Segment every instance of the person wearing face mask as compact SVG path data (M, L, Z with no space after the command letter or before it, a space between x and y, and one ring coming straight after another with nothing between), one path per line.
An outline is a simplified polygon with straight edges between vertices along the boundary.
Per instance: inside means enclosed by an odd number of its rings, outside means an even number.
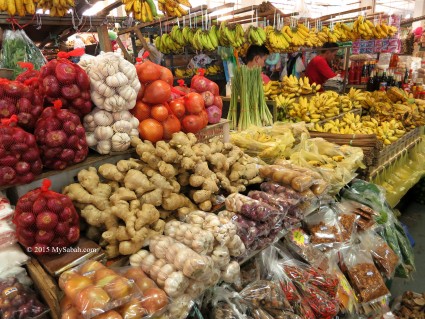
M252 45L248 48L246 55L245 60L247 67L251 68L255 67L259 67L262 68L265 66L265 62L269 54L269 50L264 46ZM266 84L271 80L268 76L263 73L261 73L264 84Z
M336 56L338 51L338 43L328 42L324 43L322 47L323 49L318 55L311 60L306 69L305 74L309 79L311 83L315 82L317 84L323 85L326 81L337 76L331 68L332 63Z

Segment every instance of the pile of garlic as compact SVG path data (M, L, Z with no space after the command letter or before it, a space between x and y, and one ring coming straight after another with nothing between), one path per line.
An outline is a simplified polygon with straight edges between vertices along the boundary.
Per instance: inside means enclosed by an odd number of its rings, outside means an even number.
M138 128L139 122L129 111L125 110L112 113L97 107L84 117L83 124L86 131L86 139L89 147L94 148L101 154L108 154L113 152L126 151L130 146L131 136L138 136L139 134Z

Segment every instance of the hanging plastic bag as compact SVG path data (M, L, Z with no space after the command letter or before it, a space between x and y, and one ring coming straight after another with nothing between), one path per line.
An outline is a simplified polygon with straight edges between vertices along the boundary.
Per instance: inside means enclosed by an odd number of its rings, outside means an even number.
M84 161L88 154L88 147L86 139L85 130L81 123L80 119L77 115L70 112L70 110L63 109L61 100L54 101L54 106L49 107L44 110L36 124L34 134L40 149L42 161L45 167L57 170L61 170L71 165Z
M47 63L47 61L38 47L29 39L24 30L18 30L14 31L10 30L5 30L3 35L2 48L0 56L0 67L9 69L13 69L14 73L13 79L25 70L19 65L19 62L31 62L36 70L38 70Z
M68 196L49 190L51 184L50 180L43 180L41 187L27 193L20 198L17 203L14 216L13 221L16 226L16 231L19 243L23 245L28 251L37 255L52 254L59 254L63 248L68 247L78 241L80 236L79 217L73 205L71 200Z
M0 191L0 221L4 221L9 220L13 217L14 210L10 204L9 200L8 199L4 193Z
M17 118L14 114L10 119L2 119L0 127L1 154L0 159L0 186L8 186L16 184L26 184L32 182L36 176L40 174L42 170L42 165L39 152L34 135L26 132L22 129L18 127L14 127L13 124L17 122Z
M62 102L63 108L69 109L73 113L80 117L84 116L90 112L92 108L92 104L90 94L90 80L85 71L78 65L68 60L69 57L76 56L80 56L84 54L84 49L77 49L69 52L59 52L56 59L51 60L44 66L40 69L40 89L42 94L45 95L47 102L52 103L59 98Z

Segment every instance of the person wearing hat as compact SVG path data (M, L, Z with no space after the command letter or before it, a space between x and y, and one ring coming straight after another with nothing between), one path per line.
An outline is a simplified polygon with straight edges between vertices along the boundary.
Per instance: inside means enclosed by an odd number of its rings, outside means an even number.
M245 58L245 62L248 68L258 67L263 68L265 65L265 63L269 54L269 50L264 46L252 45L248 48ZM266 84L271 80L268 76L263 73L261 73L264 84Z
M331 68L332 63L336 56L339 48L337 43L328 42L323 44L322 48L324 49L317 56L312 59L305 70L305 74L309 79L311 83L315 82L317 84L323 85L326 81L337 76Z

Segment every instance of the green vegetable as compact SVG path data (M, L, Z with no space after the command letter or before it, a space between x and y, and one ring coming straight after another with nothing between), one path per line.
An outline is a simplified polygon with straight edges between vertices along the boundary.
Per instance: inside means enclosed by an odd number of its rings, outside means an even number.
M4 33L2 45L2 49L0 53L0 67L14 70L14 78L25 70L19 67L18 62L30 62L34 64L34 69L39 70L47 62L40 50L36 46L28 37L23 30L12 31L7 29Z

